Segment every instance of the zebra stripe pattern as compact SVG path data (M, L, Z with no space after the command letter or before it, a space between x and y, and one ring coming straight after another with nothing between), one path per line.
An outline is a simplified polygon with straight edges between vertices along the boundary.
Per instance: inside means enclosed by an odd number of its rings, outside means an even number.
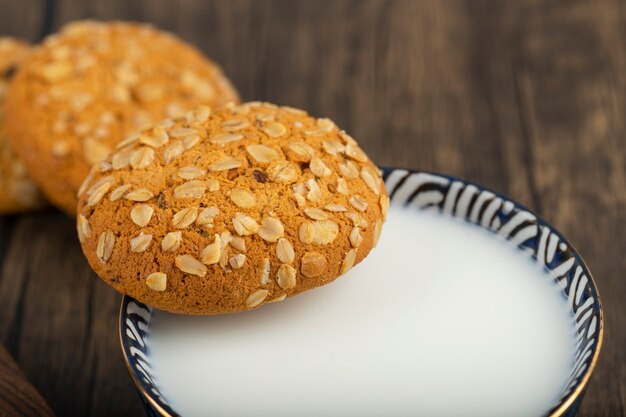
M597 356L601 340L602 313L599 299L595 286L583 261L561 234L540 218L522 206L499 194L459 179L431 173L389 168L383 168L382 173L392 203L423 210L435 210L464 219L501 235L545 268L561 288L574 315L577 335L575 362L560 399L547 415L553 417L576 389L587 382L593 362ZM120 329L125 359L135 380L143 388L142 397L148 395L166 414L160 413L144 398L149 415L178 416L160 392L151 369L146 334L152 308L125 295L120 314ZM566 417L573 416L581 403L583 390L560 415Z
M141 386L140 395L150 417L164 416L180 416L171 407L158 388L158 381L156 381L150 364L149 349L147 338L148 325L153 308L127 296L123 297L120 313L119 329L121 336L124 358L136 384ZM146 398L146 394L168 414L161 413L153 407Z
M543 220L522 206L501 195L462 180L430 173L409 171L402 169L383 169L383 175L392 204L402 205L419 209L435 210L461 218L497 233L512 243L546 269L561 288L574 315L577 335L577 347L575 355L575 362L560 399L549 414L558 409L591 370L591 364L597 353L601 334L600 330L602 314L598 295L589 273L583 261L561 234ZM576 410L570 407L564 415L572 415ZM578 407L576 402L572 407Z

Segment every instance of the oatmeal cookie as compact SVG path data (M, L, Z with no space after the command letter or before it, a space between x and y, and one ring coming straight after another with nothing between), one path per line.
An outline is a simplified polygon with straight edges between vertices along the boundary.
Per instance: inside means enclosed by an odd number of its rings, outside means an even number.
M75 213L77 189L92 165L106 158L120 138L166 117L183 115L186 110L201 104L219 106L238 99L235 91L218 66L210 61L194 48L172 35L141 24L118 22L107 23L83 21L70 24L54 35L50 36L25 59L16 74L6 102L6 128L15 149L23 159L29 171L51 202L70 214Z
M379 171L353 139L328 119L317 119L300 110L263 103L248 103L216 109L201 107L187 114L186 118L167 119L119 143L116 152L106 161L94 166L79 193L77 228L84 253L98 275L117 290L163 310L191 314L214 314L247 310L331 282L363 259L375 245L380 235L389 202Z

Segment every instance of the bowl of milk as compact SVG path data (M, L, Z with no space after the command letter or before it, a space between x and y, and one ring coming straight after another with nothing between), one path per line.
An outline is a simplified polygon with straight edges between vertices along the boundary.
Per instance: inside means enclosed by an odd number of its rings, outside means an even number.
M596 286L582 258L558 231L532 212L504 196L467 181L433 173L387 168L382 171L392 204L378 245L365 260L333 283L252 311L220 316L184 316L159 311L128 297L123 298L120 315L120 337L125 362L151 416L350 417L354 416L507 417L572 416L577 412L598 357L603 335L603 313Z

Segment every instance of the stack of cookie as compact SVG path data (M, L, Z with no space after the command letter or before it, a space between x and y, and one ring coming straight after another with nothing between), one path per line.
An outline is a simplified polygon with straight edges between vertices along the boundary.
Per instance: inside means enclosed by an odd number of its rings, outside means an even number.
M389 202L379 171L353 139L328 119L312 117L302 110L256 102L239 104L237 93L218 67L193 48L172 36L138 24L81 22L66 27L26 55L15 72L5 103L4 129L29 172L52 204L71 214L77 213L77 231L85 254L96 273L112 287L143 302L171 312L194 314L214 314L248 310L330 282L366 257L379 238Z

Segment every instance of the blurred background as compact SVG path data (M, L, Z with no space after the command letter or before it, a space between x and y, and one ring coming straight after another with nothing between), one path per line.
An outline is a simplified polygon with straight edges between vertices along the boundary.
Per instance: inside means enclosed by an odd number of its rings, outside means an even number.
M509 1L185 0L0 0L0 32L36 42L68 21L85 18L134 20L154 24L191 42L222 66L245 100L263 100L307 109L312 115L329 117L355 137L377 164L433 170L472 180L504 193L541 214L564 233L586 259L598 285L607 317L605 344L580 416L624 416L626 401L626 205L626 3L619 1ZM138 416L144 413L121 358L116 331L120 297L94 276L82 256L72 220L51 209L43 213L0 218L0 339L58 415L105 416Z

